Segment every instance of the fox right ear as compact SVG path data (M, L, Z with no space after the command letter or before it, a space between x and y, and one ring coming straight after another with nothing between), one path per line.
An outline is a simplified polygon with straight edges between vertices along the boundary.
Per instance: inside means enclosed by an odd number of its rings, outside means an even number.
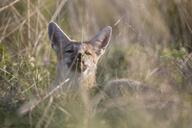
M91 43L94 47L96 52L98 55L102 55L104 52L110 40L112 32L112 27L108 26L104 28L96 34L97 35L93 37L90 42L91 42Z
M70 43L71 39L64 33L56 23L52 22L50 22L48 26L48 35L51 42L51 44L54 50L55 49L57 51L58 51L62 48L67 44Z

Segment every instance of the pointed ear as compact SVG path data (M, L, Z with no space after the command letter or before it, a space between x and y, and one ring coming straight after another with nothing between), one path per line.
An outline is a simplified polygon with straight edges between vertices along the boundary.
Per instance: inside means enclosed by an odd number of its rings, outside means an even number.
M71 39L64 33L56 23L52 22L50 22L48 26L48 35L51 42L51 44L54 50L58 51L59 50L65 46L66 44L70 43Z
M92 38L90 42L91 42L91 43L94 47L96 51L97 54L99 55L103 54L110 40L112 32L112 27L108 26L104 28L96 34L96 36Z

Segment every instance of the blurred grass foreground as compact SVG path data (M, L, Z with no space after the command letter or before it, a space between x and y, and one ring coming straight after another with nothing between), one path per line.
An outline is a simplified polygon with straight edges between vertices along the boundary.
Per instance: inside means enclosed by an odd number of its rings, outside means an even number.
M112 39L106 53L100 60L97 71L97 86L102 89L109 80L123 78L137 80L166 94L163 98L153 96L160 102L155 104L150 105L151 109L146 108L146 104L138 99L136 95L131 95L127 97L128 103L123 113L116 108L111 108L107 110L102 110L91 118L89 127L98 128L173 128L192 128L192 30L192 0L56 0L0 0L0 101L0 128L84 128L84 107L80 101L70 102L72 99L63 101L62 95L55 100L51 99L47 99L40 104L32 111L22 116L17 113L18 109L26 102L35 97L42 97L48 87L53 81L55 77L56 58L55 54L50 45L47 34L47 26L50 21L54 21L59 24L64 31L73 39L79 40L84 39L88 39L96 33L101 28L108 25L112 26L113 30ZM153 102L153 98L148 103Z

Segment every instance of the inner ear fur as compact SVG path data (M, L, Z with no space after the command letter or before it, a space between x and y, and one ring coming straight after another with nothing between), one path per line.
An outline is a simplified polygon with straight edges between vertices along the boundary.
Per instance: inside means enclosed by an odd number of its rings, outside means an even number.
M112 27L108 26L104 28L95 35L90 41L92 45L93 45L95 49L97 54L102 54L105 50L108 45L111 38L112 32Z

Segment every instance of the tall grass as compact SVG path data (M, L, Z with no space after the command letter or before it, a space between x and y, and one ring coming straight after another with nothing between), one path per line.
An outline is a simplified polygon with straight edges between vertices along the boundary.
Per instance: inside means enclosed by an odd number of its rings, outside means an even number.
M30 127L60 128L67 127L84 127L85 115L85 107L77 97L68 97L63 94L59 98L53 99L49 98L40 103L29 113L23 116L19 116L17 112L19 107L31 99L36 98L40 98L46 94L46 91L55 78L55 73L56 61L55 54L51 49L47 35L47 24L52 20L58 23L71 38L78 40L84 40L88 39L96 33L102 27L109 25L113 26L113 32L112 39L106 53L101 59L98 66L97 77L97 84L101 89L109 80L123 78L137 80L160 90L164 93L169 92L170 95L165 95L163 99L169 102L171 107L166 109L160 109L161 101L152 112L148 112L140 101L133 95L126 97L129 101L129 105L124 108L126 110L124 114L116 108L112 108L106 111L102 111L93 116L90 121L90 127L110 128L113 127L132 128L136 127L149 128L157 127L178 128L188 128L192 127L191 121L192 117L190 113L192 109L191 91L191 58L190 56L192 40L192 0L171 0L167 1L157 0L97 0L93 1L89 0L60 0L56 1L48 0L0 0L0 87L0 124L2 128L13 127L23 128ZM173 98L174 103L168 101Z

